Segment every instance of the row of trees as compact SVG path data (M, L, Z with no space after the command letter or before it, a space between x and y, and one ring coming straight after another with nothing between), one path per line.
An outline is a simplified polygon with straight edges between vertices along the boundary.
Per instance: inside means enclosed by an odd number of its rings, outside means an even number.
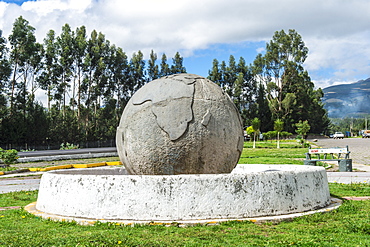
M0 37L0 146L11 144L16 146L55 145L66 142L79 143L114 139L120 116L131 95L147 82L170 74L186 72L181 55L177 52L172 59L172 65L168 64L166 55L162 54L160 60L153 50L148 60L144 60L144 54L140 51L136 52L129 58L123 49L110 43L103 34L94 30L88 37L85 26L78 27L74 32L67 23L63 27L59 36L51 29L41 43L37 42L34 34L35 30L22 16L14 21L12 32L7 39ZM276 33L266 47L266 53L258 55L255 61L248 65L242 56L237 63L232 55L227 64L224 60L220 63L215 59L208 78L218 84L229 94L242 114L245 126L250 125L253 118L257 117L261 122L261 131L271 130L276 119L282 120L287 131L294 132L294 124L301 120L306 120L310 123L312 132L323 132L329 123L321 101L323 94L321 89L316 90L307 73L302 66L307 54L307 49L298 33L291 29L288 34L282 31ZM47 106L43 106L35 97L37 90L43 90L47 96Z
M14 22L12 31L8 39L8 49L5 38L1 36L0 87L0 145L9 144L21 145L26 143L30 145L43 144L47 145L68 142L74 143L113 139L120 116L126 104L134 92L147 82L166 75L187 72L182 64L183 60L179 53L175 54L172 65L168 65L166 55L162 54L160 63L157 62L157 54L152 51L147 66L142 52L138 51L129 58L122 48L110 43L103 34L93 30L88 39L85 26L78 27L74 32L67 23L62 28L62 33L58 37L53 29L49 31L41 44L36 42L34 33L35 29L22 16ZM47 96L47 105L46 109L35 99L36 90L44 90Z

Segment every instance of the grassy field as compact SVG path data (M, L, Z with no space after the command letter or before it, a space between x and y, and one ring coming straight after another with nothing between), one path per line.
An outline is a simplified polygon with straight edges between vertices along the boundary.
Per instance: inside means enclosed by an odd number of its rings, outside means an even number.
M16 209L0 211L0 246L142 246L370 246L370 200L366 201L345 201L341 207L331 212L297 218L289 222L256 224L249 222L229 222L213 226L198 226L182 228L174 226L167 227L163 226L123 226L118 224L98 223L93 226L81 226L74 223L60 222L55 222L48 220L44 220L28 213L22 209ZM11 206L24 206L36 200L37 192L14 192L0 195L0 207ZM369 186L364 184L349 185L331 184L330 188L333 195L338 197L350 195L360 196L369 191Z
M306 148L302 148L301 145L294 141L282 141L280 144L280 149L276 149L276 142L267 141L265 142L256 142L256 148L252 148L253 146L253 142L244 142L244 148L242 154L238 163L243 164L292 164L303 165L303 161L305 158L305 153L309 150Z
M111 223L98 223L93 226L82 226L72 223L44 220L28 213L23 208L0 211L0 246L151 246L370 246L370 200L364 201L351 201L345 200L342 206L333 211L297 218L287 222L255 224L250 222L228 222L217 225L185 227L169 226L171 227L145 225L127 226ZM301 164L307 149L294 147L294 143L287 143L278 150L272 147L263 146L260 142L261 147L254 149L249 147L250 143L246 143L240 163L270 163ZM370 188L369 184L340 184L329 184L331 194L336 197L355 196L370 196ZM0 207L23 206L35 201L37 197L37 191L31 192L16 192L4 194L0 194Z
M244 148L241 156L239 162L241 164L303 164L303 160L305 159L305 154L307 151L307 149L299 148L290 148L278 149L254 148L256 149L250 148Z

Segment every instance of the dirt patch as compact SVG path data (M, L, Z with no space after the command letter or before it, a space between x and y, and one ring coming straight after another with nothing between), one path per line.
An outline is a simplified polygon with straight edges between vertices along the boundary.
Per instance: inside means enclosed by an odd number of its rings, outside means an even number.
M0 211L9 210L14 209L18 209L22 207L19 206L12 206L8 207L0 207Z

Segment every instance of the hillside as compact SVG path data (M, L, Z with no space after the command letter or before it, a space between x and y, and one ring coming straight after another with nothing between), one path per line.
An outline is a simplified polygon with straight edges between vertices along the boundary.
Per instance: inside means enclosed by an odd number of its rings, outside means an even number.
M323 101L325 104L325 109L328 109L329 117L336 118L341 118L351 116L355 117L364 114L370 114L370 77L368 79L349 84L344 84L333 86L328 87L323 89L324 93Z

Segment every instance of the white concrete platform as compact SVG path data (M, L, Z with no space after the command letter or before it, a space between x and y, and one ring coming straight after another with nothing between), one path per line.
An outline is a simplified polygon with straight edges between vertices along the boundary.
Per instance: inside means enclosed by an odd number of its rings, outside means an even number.
M100 220L153 222L204 221L244 219L267 216L274 216L306 212L323 208L329 205L331 201L325 169L321 167L290 165L238 165L231 174L171 175L127 175L125 168L105 168L62 170L48 172L43 175L40 183L39 194L35 210L40 213L65 217L89 219L93 221Z
M226 219L217 219L195 220L169 221L153 221L131 220L115 220L97 219L93 219L78 217L69 217L45 213L40 211L36 209L36 202L27 205L24 209L30 213L35 215L44 219L66 222L75 222L81 225L93 225L98 222L107 223L114 223L122 225L129 225L133 226L146 224L151 225L176 226L180 226L181 227L197 225L199 224L204 225L216 225L228 221L249 221L257 224L267 222L279 222L293 219L299 217L313 214L318 213L324 213L329 212L338 208L342 204L342 200L335 198L331 198L330 204L323 208L300 213L287 214L283 215L270 216L258 217L244 218Z

